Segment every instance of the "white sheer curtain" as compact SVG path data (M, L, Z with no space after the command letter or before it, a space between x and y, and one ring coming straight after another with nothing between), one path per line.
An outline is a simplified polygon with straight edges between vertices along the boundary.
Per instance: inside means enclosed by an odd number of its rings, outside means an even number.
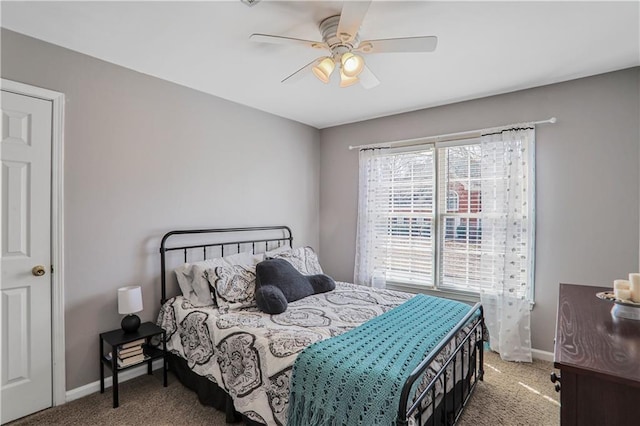
M376 182L380 181L383 170L383 165L380 157L386 148L362 149L359 153L359 186L358 209L354 279L354 283L368 286L372 286L372 277L377 273L374 269L374 252L376 233L372 231L374 227L376 205L375 200Z
M492 254L482 256L482 268L493 272L494 279L491 288L481 290L481 300L484 307L486 325L489 331L491 349L499 353L503 360L531 362L530 306L533 282L535 175L534 163L535 143L535 129L528 128L503 131L483 136L481 140L482 153L481 166L482 183L481 187L483 216L482 221L483 234L482 238L483 252Z

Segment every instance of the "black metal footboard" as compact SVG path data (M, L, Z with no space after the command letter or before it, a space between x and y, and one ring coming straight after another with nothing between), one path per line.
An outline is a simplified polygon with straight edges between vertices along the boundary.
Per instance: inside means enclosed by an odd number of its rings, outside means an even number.
M402 388L397 420L397 426L403 426L408 425L411 418L417 426L430 425L448 425L455 424L459 418L478 381L483 379L484 372L483 367L484 349L483 345L484 333L484 316L482 304L477 303L461 321L445 337L412 372ZM429 367L440 354L455 339L457 334L468 327L466 334L460 341L456 341L455 349L446 359L439 370L431 378L427 375ZM418 379L423 379L421 383L427 382L426 386L419 386L415 392L416 396L411 401L412 393ZM461 362L461 377L457 377L457 362ZM443 393L437 394L438 385L442 387ZM451 390L446 389L450 380ZM450 378L448 373L451 366L452 373Z

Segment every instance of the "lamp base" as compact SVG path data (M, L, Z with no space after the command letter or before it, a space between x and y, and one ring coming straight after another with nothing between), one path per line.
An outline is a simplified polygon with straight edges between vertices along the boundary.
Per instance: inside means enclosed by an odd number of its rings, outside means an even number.
M122 320L121 325L122 330L126 333L133 333L137 331L141 323L140 318L134 314L130 314L125 316Z

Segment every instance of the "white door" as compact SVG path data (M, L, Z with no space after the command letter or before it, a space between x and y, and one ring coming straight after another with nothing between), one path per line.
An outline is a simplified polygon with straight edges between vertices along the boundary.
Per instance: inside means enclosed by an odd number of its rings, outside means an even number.
M1 333L0 363L1 423L7 422L45 408L52 406L51 296L51 219L51 152L52 130L52 102L40 99L3 91L1 101L2 124L0 147L2 201L0 238L1 242L0 321ZM43 274L39 275L38 265L43 267Z

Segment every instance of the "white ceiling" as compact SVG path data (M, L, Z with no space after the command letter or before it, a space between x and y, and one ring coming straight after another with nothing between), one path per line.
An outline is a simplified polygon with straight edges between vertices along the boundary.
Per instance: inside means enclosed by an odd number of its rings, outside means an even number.
M249 42L249 35L255 32L321 41L318 25L323 18L340 13L343 2L285 1L264 0L252 7L235 0L206 2L1 2L1 25L6 28L148 74L284 117L320 128L532 87L640 65L639 2L491 2L373 1L361 28L360 39L370 39L428 35L438 35L439 43L435 53L366 55L365 60L382 84L368 91L358 86L338 88L336 75L327 86L311 75L293 84L280 84L282 79L318 56L319 51L303 47L264 44Z

